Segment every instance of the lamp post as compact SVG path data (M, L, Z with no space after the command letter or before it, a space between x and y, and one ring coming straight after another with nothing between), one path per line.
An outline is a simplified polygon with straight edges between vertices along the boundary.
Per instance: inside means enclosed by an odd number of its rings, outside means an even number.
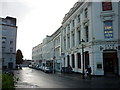
M86 73L84 72L85 70L84 63L85 65L84 58L84 46L83 42L85 42L82 38L81 44L82 42L82 56L83 66L82 64L83 68L83 71L82 78L85 79L84 74Z
M55 53L55 40L52 42L54 43L53 52L53 73L55 73L55 58L56 60Z
M53 73L55 73L55 59L56 57L54 55L53 60Z

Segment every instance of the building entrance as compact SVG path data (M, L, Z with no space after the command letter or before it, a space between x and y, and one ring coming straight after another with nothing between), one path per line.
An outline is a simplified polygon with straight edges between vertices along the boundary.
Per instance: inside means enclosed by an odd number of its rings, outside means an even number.
M118 64L117 51L104 51L103 54L104 70L104 74L106 75L111 74L118 75Z
M13 69L13 63L11 61L9 64L8 62L8 67L9 69Z

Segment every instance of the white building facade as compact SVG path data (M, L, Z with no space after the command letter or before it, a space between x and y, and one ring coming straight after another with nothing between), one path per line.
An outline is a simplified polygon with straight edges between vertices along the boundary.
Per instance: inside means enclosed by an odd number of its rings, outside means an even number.
M69 65L71 65L73 69L74 72L78 72L83 73L83 70L87 69L88 65L92 68L92 75L102 75L111 74L120 75L120 21L118 25L118 20L120 20L120 8L120 4L117 2L79 2L78 0L78 2L74 4L74 5L70 10L65 16L62 23L62 28L61 35L62 39L61 40L61 44L62 52L64 56L62 60L62 66L65 67ZM82 50L84 50L84 55L82 52ZM81 42L83 40L86 42ZM84 64L83 62L84 59ZM83 44L83 48L82 46Z
M16 22L16 18L8 17L4 18L0 18L0 22L1 20L0 25L0 26L2 30L2 63L3 69L9 68L10 69L15 69L16 63L16 44L17 30Z
M67 14L66 13L64 19L63 17L62 25L53 35L46 37L43 41L43 43L33 48L33 59L38 59L34 57L34 52L38 50L41 52L37 52L38 58L43 60L47 60L56 61L51 64L56 67L54 68L59 71L61 70L61 67L66 67L69 65L72 67L74 72L82 73L87 69L88 65L92 68L92 75L105 75L109 74L120 75L120 2L113 2L113 0L109 0L109 2L83 2L77 1Z
M61 42L60 44L61 40L60 42L61 38L61 34L60 32L61 28L60 28L50 36L47 35L46 38L44 38L42 43L34 47L33 46L32 53L32 60L36 61L34 62L39 62L39 64L44 66L48 66L55 67L53 68L57 71L60 71L61 69L61 61L62 61L60 56L61 52L61 44L60 46Z

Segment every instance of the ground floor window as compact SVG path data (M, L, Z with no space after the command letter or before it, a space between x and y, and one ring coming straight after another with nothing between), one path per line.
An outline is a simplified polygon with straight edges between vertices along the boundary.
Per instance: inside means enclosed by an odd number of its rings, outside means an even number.
M72 67L75 68L75 59L74 61L75 58L73 53L72 56Z
M69 67L70 63L69 54L68 56L67 54L67 64Z
M81 54L79 53L77 53L78 64L78 68L81 68Z
M87 50L84 55L85 55L85 69L87 69L89 64L89 52Z

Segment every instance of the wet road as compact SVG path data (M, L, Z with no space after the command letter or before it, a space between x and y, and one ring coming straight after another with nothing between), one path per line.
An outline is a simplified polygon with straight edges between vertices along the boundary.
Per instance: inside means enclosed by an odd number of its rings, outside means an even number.
M73 75L69 74L69 75L62 74L58 73L60 74L45 73L39 70L37 70L29 68L24 68L21 70L16 70L14 71L15 75L15 77L19 77L19 81L17 85L15 86L19 87L23 85L25 89L26 88L30 87L28 88L30 88L34 87L32 88L114 88L119 87L120 83L119 78L109 78L97 77L93 78L90 80L83 80L80 75L76 74L71 74Z

